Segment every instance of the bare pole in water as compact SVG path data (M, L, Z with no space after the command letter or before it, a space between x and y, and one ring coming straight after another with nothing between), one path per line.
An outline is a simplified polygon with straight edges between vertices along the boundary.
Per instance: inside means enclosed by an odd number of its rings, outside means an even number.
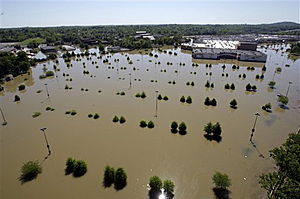
M39 129L43 132L46 143L47 144L48 154L49 156L51 154L50 145L49 145L45 131L47 128L43 127L45 128Z
M155 109L155 117L159 116L157 115L158 103L158 94L157 96L158 92L156 89L155 93L156 91L156 102L155 106L156 104Z
M7 122L3 113L2 109L0 107L1 114L3 118L3 123L2 124L3 126L7 125Z
M291 84L293 83L291 82L289 82L288 88L286 94L286 98L288 95L289 89Z
M130 89L132 87L131 74L132 73L129 73L130 81Z
M254 123L251 134L250 140L252 143L252 138L255 131L256 124L258 116L260 116L260 114L259 113L255 113L255 119Z
M46 83L44 84L46 88L47 95L48 99L50 96L48 90L47 84Z

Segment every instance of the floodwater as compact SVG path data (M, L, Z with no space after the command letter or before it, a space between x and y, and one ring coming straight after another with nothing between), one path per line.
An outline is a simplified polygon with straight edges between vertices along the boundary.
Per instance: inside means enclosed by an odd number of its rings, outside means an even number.
M33 68L31 75L24 75L4 84L5 92L0 93L1 107L8 122L7 126L1 126L1 187L1 198L6 199L28 198L35 199L70 198L74 199L85 198L135 199L148 198L147 182L152 175L160 176L163 180L170 179L175 183L175 199L214 199L212 176L216 171L228 174L232 181L230 198L242 199L265 198L265 193L258 184L260 173L271 171L274 167L274 162L269 158L268 151L284 142L288 134L297 130L300 123L300 75L299 71L300 60L295 62L287 58L287 54L273 49L262 50L268 54L264 81L255 80L255 74L261 74L262 64L248 63L255 66L255 71L247 71L247 63L242 63L239 70L233 70L231 62L226 61L226 68L224 73L228 73L228 77L221 77L223 61L193 60L190 54L177 48L168 51L177 52L177 56L153 50L158 58L136 52L112 54L108 59L111 64L105 64L96 56L91 56L91 61L83 57L81 61L72 60L72 67L68 68L62 58L58 58L60 71L56 71L57 77L39 79L44 67L53 70L53 61L40 64ZM102 183L105 165L124 168L128 176L127 186L122 190L116 191L112 188L103 188ZM18 181L19 171L23 163L30 160L42 161L43 171L35 180L22 184ZM68 157L85 160L88 165L88 171L81 179L64 175L65 162ZM223 128L221 142L209 141L204 137L203 127L208 121L219 122ZM185 122L187 126L187 135L174 134L170 132L171 121ZM289 80L291 83L288 95L289 99L288 109L281 109L276 101L278 94L286 94ZM155 117L155 90L164 96L168 95L169 101L158 101L158 118ZM256 111L260 113L253 138L254 146L249 141ZM46 133L52 153L46 160L48 153L43 135L39 129L47 127ZM217 100L217 107L206 107L203 102L207 96ZM156 126L152 129L139 127L140 120L153 121ZM245 87L248 83L256 85L258 89L256 93L245 92ZM178 99L182 96L192 96L193 104L180 103ZM212 72L211 80L216 88L210 89L203 87L209 78L208 72ZM126 123L122 124L112 122L114 115L126 117ZM260 107L268 102L272 103L272 113L264 112ZM236 110L229 108L229 102L235 98L239 104ZM235 91L224 90L225 83L235 83ZM268 88L268 84L273 78L276 82L276 89L272 90ZM144 99L136 98L135 94L144 91L148 96ZM76 116L65 115L65 111L74 110L78 111ZM17 87L23 82L26 86L26 91L18 91ZM101 115L99 119L88 118L89 113ZM282 72L274 75L275 67L282 67ZM13 101L16 94L20 96L21 101L17 103ZM38 118L32 117L33 112L42 112ZM45 110L48 105L56 109L52 112ZM205 67L205 63L213 63L211 70ZM247 74L246 79L239 79L238 74ZM196 83L194 87L185 85L188 81ZM50 97L48 100L44 83L48 88ZM199 62L199 67L192 67L193 62ZM127 55L132 60L133 64L128 64ZM85 76L82 70L87 70L91 73ZM115 94L122 91L126 92L124 96ZM73 88L65 91L65 84ZM167 83L176 80L176 85ZM186 66L179 66L181 61ZM166 65L170 61L174 65ZM81 92L81 88L89 89ZM86 68L82 68L85 61ZM127 67L126 71L120 68Z

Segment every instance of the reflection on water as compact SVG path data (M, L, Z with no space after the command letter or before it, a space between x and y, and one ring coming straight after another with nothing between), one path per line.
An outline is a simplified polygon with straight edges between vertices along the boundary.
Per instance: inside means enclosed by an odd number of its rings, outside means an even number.
M256 63L233 63L241 66L239 70L233 70L231 61L193 60L190 54L178 49L168 48L166 53L155 50L150 51L159 58L149 56L144 50L142 56L138 51L103 55L101 60L96 48L89 51L97 52L97 56L84 57L71 59L69 68L62 58L58 58L58 69L53 78L39 79L44 66L49 70L53 70L53 61L36 65L27 75L20 76L4 84L5 92L0 92L1 107L8 122L7 126L1 126L1 198L62 198L147 198L147 191L144 186L154 174L166 179L171 179L175 184L176 198L214 198L211 178L215 171L228 174L232 180L230 197L247 199L258 198L265 193L258 184L258 175L273 168L273 163L268 157L269 150L283 143L289 133L295 130L300 121L299 100L300 96L299 87L300 61L289 60L286 55L267 49L268 59L263 81L256 81L255 76L261 73L262 64ZM43 127L47 127L47 137L51 142L52 153L43 163L43 172L37 179L23 186L18 183L19 170L23 162L45 158L46 153L45 142L39 131ZM126 170L128 177L128 185L122 190L117 192L102 187L103 169L107 165L118 165ZM72 157L85 160L88 164L88 173L80 179L66 178L64 174L65 162L68 157ZM203 128L209 121L213 123L220 122L222 129L222 139L219 143L205 139ZM181 136L170 132L171 121L186 122L188 134ZM279 108L277 101L277 94L285 94L289 81L293 82L290 88L288 109ZM256 111L262 115L257 121L253 143L249 142L253 121L253 115ZM157 117L155 117L156 90L161 94L168 97L167 101L158 101ZM139 127L140 120L153 121L156 126L152 129ZM217 99L217 107L208 107L203 104L206 97ZM114 115L126 117L126 123L122 124L112 122ZM192 104L182 104L179 100L181 96L191 96ZM272 113L266 113L260 108L268 102L272 104ZM257 92L246 92L245 88L248 83L257 86ZM235 90L229 92L223 88L226 83L235 83ZM206 89L204 85L209 78L215 84L213 89ZM272 91L268 89L268 83L274 78L277 87ZM237 109L231 109L229 104L232 99L237 99ZM136 93L145 91L146 99L135 98ZM75 110L77 114L72 117L64 113L70 110ZM277 66L282 67L282 73L274 75L274 71ZM96 113L100 115L100 119L92 119L87 116ZM18 85L25 83L25 92L18 91ZM14 95L19 95L21 99L20 103L13 102ZM40 117L32 118L33 112L41 112ZM255 71L248 71L246 66L255 66ZM54 107L55 111L46 111L47 106ZM186 83L194 81L195 86L187 86ZM205 63L212 63L212 68L206 68ZM45 83L49 90L50 99L47 96ZM248 76L244 79L238 76L244 73ZM115 95L123 90L126 95ZM199 63L198 67L191 65L195 62ZM102 63L107 58L110 64ZM225 63L225 71L220 67ZM132 59L132 65L126 58ZM228 77L221 75L228 72ZM167 83L174 80L175 84Z

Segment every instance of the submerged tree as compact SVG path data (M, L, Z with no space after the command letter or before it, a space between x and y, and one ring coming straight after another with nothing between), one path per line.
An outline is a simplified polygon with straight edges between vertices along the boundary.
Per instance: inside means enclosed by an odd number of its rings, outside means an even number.
M232 108L236 108L237 104L237 102L234 98L232 101L231 99L230 105Z
M119 190L122 189L126 186L127 182L127 175L123 168L119 168L116 170L115 177L115 189Z
M164 192L166 193L167 198L173 198L174 196L174 192L175 184L170 180L164 180L163 185Z
M37 161L27 161L29 162L24 163L22 167L21 168L21 174L19 178L19 180L23 183L30 181L34 179L42 172L42 168L41 164Z
M213 176L212 178L213 182L214 183L216 188L222 189L226 189L230 187L231 185L231 180L229 178L227 174L223 174L219 172L216 172Z

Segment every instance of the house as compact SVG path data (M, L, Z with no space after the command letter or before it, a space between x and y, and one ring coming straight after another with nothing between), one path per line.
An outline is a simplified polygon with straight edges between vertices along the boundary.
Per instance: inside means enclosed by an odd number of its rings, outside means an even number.
M56 53L57 51L55 47L53 46L41 46L40 48L43 53Z

